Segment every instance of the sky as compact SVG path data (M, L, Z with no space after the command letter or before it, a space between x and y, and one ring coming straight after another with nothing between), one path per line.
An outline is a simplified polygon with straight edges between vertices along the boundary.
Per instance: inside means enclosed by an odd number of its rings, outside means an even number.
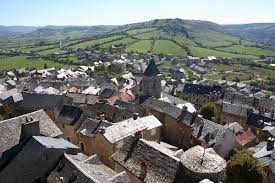
M275 0L0 0L0 25L24 25L33 26L56 25L120 25L145 21L154 19L167 18L178 18L185 19L206 20L221 24L239 24L244 23L275 22Z

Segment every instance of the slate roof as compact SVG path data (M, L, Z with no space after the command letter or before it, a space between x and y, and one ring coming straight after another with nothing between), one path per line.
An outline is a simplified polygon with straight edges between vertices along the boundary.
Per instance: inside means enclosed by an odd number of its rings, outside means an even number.
M73 125L79 121L83 113L83 112L79 107L67 105L64 105L61 111L56 119L56 122L59 123L63 123L69 125Z
M248 106L246 106L238 104L233 104L225 102L223 102L222 105L222 111L226 113L231 114L238 116L247 117L249 110L250 110Z
M20 93L18 89L14 88L13 89L6 91L2 93L0 93L0 100L4 100L12 96L13 95Z
M226 161L221 157L211 148L204 149L203 147L197 145L191 148L184 152L181 158L181 162L185 168L199 174L213 174L222 172L226 167Z
M252 155L258 160L263 167L267 167L273 172L271 173L275 173L275 161L273 157L275 157L275 149L267 151L267 142L265 141L266 142L262 142L254 147L248 149L255 153Z
M264 126L265 121L266 123L270 123L270 122L274 124L275 124L275 119L273 118L267 117L263 115L255 113L256 112L251 113L248 115L247 124L258 128L263 128Z
M76 104L83 104L94 105L98 100L98 96L88 94L78 93L67 93L66 96L69 96L67 97L72 98L72 102Z
M80 128L76 131L76 133L80 133L87 136L92 137L93 137L98 133L101 128L106 128L114 124L109 122L105 120L96 119L88 118L83 122L83 123Z
M135 120L132 118L113 124L115 125L110 126L105 129L104 137L111 143L114 143L121 140L134 134L138 131L149 130L162 126L161 122L155 117L152 115L148 116L146 116L144 117L138 118Z
M258 106L261 107L266 108L264 109L275 110L275 101L271 99L263 98L259 98L259 102Z
M19 102L15 103L15 107L16 109L31 110L48 109L61 106L65 100L64 96L60 95L52 95L44 94L30 93L22 92L22 94L23 100L22 100Z
M149 64L143 74L145 76L146 76L150 77L159 75L160 73L154 61L155 60L151 60Z
M253 97L249 97L245 95L235 92L233 92L225 91L223 95L223 99L221 100L234 104L240 104L250 106L254 106L256 102L256 99Z
M169 94L162 92L161 95L162 99L163 98L167 97L170 101L171 103L176 105L180 104L184 104L188 102L186 101L185 101L177 97L175 97Z
M236 134L237 134L243 131L243 127L237 122L232 122L234 123L225 124L224 127L230 130Z
M34 139L42 145L47 148L52 149L77 149L79 148L75 145L62 138L55 138L40 136L33 136Z
M98 155L93 155L89 157L81 153L75 154L77 155L72 155L65 153L63 158L61 160L60 165L56 167L56 172L58 172L58 176L70 176L72 180L73 179L78 180L75 182L104 183L130 183L129 179L126 173L126 172L117 173L102 163L97 156Z
M141 163L143 162L147 168L147 173L143 181L147 183L154 183L181 182L178 179L178 172L180 164L180 160L177 158L163 151L160 151L145 140L138 138L134 136L127 140L121 149L116 152L112 155L112 159L118 163L129 171L137 177L140 177L141 171Z
M198 126L194 126L193 129L192 135L199 140L206 144L210 146L214 144L218 141L223 138L224 133L226 132L226 128L221 125L211 121L204 119L203 120L203 124Z
M223 92L222 91L222 87L220 86L212 85L214 86L210 85L194 84L190 83L186 83L184 86L183 91L184 92L188 93L201 94L219 93Z
M62 135L62 133L60 130L45 112L44 110L40 110L38 111L37 111L20 116L11 119L5 120L0 122L0 131L2 135L0 137L0 155L5 151L9 149L18 144L20 139L21 133L22 124L27 123L26 118L32 118L39 121L40 133L45 136L52 137L56 137Z
M149 98L144 102L141 104L143 107L152 109L162 113L164 113L172 117L177 120L177 121L182 122L189 126L192 126L200 124L203 120L203 119L197 116L198 115L194 113L194 114L187 111L183 110L179 108L174 105L167 102L156 99L152 97L150 98Z

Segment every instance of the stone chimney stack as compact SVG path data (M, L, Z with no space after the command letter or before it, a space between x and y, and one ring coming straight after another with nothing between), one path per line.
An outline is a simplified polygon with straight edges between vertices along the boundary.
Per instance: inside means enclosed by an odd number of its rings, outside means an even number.
M134 113L133 115L133 119L136 120L139 118L139 113Z
M267 147L266 145L267 151L273 150L274 149L274 145L275 139L270 137L269 139L268 137L267 143Z
M106 130L106 128L105 127L101 127L99 130L99 133L104 134Z
M141 169L139 178L142 180L144 180L147 174L148 170L147 169L147 165L145 161L141 161L140 166L140 171Z

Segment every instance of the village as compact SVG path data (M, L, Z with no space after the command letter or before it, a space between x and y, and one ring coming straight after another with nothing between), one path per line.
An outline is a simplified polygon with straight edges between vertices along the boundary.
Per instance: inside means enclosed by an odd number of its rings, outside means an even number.
M53 68L46 68L41 70L27 69L17 69L4 73L0 81L0 108L2 121L0 121L0 149L1 153L0 162L0 182L33 182L38 183L93 182L140 183L199 182L203 183L224 181L227 164L232 151L249 149L265 170L265 182L271 183L275 181L274 155L275 139L275 95L267 95L267 91L236 81L221 80L211 84L202 79L198 81L189 80L191 74L199 77L208 70L203 67L202 62L213 61L228 64L231 60L227 59L188 57L184 59L171 58L160 58L150 54L142 57L138 55L121 54L118 59L108 62L97 62L92 66L79 66L73 69ZM106 63L108 67L113 63L122 65L124 73L115 77L94 75L99 66ZM175 66L166 71L171 77L162 76L161 63L168 59L175 65L184 61L194 73L187 72L186 68ZM205 104L213 104L216 110L214 117L202 113ZM129 59L135 55L137 59Z

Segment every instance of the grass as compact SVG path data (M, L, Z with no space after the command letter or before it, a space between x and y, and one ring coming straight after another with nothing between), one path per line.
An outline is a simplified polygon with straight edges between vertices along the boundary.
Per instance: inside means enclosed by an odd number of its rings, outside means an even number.
M181 45L185 46L186 45L196 46L196 43L191 40L181 36L176 36L172 39L174 40Z
M93 46L97 44L103 44L107 42L109 42L113 40L122 39L126 37L125 35L114 35L116 36L112 36L104 38L91 40L82 42L74 45L68 46L68 48L73 48L78 49L76 48L81 48L85 49L85 48Z
M130 51L136 52L145 53L149 52L152 46L152 42L154 41L150 40L143 40L141 41L135 42L135 43L127 47L126 50L128 52L132 52Z
M157 31L148 32L140 34L134 35L133 37L137 39L155 39L153 38L159 39L160 37L165 38L169 38L169 36L167 34L160 30L155 30Z
M241 54L253 55L258 56L263 55L268 56L275 57L275 52L274 52L260 48L254 47L245 46L241 45L235 45L233 46L221 48L216 48L219 50L229 52Z
M27 58L23 56L17 56L15 57L0 57L0 62L1 68L0 66L0 71L6 70L7 71L14 69L21 68L29 68L33 67L37 69L42 69L44 68L44 64L46 63L48 67L56 67L61 65L57 63L52 61L44 60L40 59L36 60L25 59Z
M211 49L197 47L191 46L187 46L190 48L191 52L192 55L200 57L210 56L225 57L240 58L244 58L257 59L258 57L251 55L249 55L235 54L222 51L219 51Z
M132 43L137 40L130 38L123 38L125 39L118 40L111 42L103 44L98 47L103 48L108 48L112 46L125 45Z
M161 62L161 66L168 67L172 67L173 65L171 61L169 60L165 60Z
M157 40L155 43L154 47L152 51L154 53L158 54L162 53L167 54L172 54L178 56L186 56L187 54L186 50L181 47L173 42L168 40Z
M46 55L53 54L61 50L59 49L61 48L53 48L51 49L40 51L35 52L39 54L42 55Z
M153 31L157 29L158 28L144 28L140 29L135 29L127 31L126 33L130 35L140 34L141 33Z
M253 80L258 79L271 80L275 80L275 70L261 67L253 67L249 65L237 64L226 65L222 64L214 64L210 67L213 74L209 73L206 78L214 80L222 79L223 76L225 76L227 80L234 80L238 77L241 81ZM230 71L234 71L235 72L230 72Z

